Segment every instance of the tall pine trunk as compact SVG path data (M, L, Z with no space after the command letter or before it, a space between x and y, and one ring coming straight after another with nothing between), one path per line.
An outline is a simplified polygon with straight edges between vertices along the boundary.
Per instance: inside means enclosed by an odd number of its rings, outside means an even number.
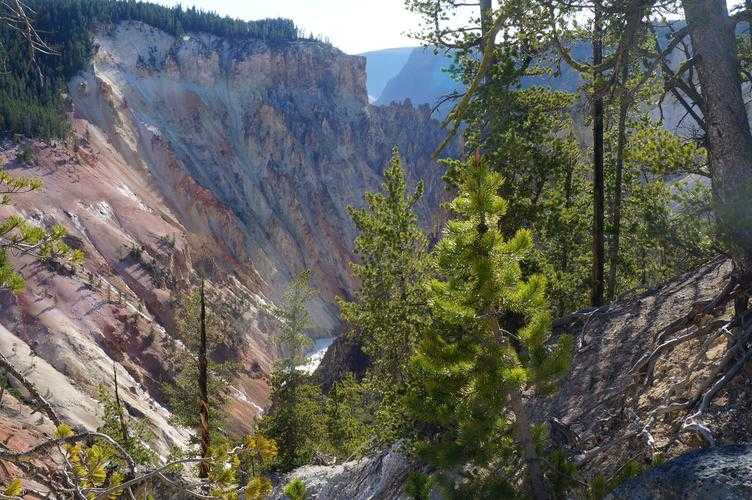
M480 7L481 25L481 29L482 37L485 38L492 29L493 21L492 16L493 0L480 0L479 7ZM487 73L484 77L485 83L489 83L491 80L491 75ZM494 62L492 59L489 69L493 68Z
M607 297L610 302L615 298L617 290L619 254L620 248L622 192L625 146L626 148L626 125L628 112L630 104L630 98L626 87L629 75L629 54L627 50L624 57L621 79L622 91L620 101L618 124L618 133L613 194L613 201L611 209L612 238L609 250L609 271Z
M481 45L485 41L492 29L493 21L493 0L480 0L479 7L480 7L481 29ZM494 111L498 112L498 110L493 110L487 106L485 119L486 121L481 132L481 150L485 153L487 148L485 143L489 140L491 133L491 124ZM490 60L487 71L483 76L482 85L485 87L493 83L493 73L495 62L494 54L489 54ZM483 44L480 48L483 49ZM483 89L485 92L487 89Z
M550 496L546 486L544 474L541 465L541 460L537 452L533 438L528 414L524 404L522 393L519 389L514 389L510 395L510 406L515 415L514 430L528 473L532 495L535 500L548 500Z
M206 325L205 291L203 278L200 287L200 308L199 329L200 341L198 357L198 373L199 393L200 399L199 403L200 421L200 455L202 459L199 468L199 477L206 480L209 476L209 461L208 463L210 443L209 421L208 378L207 338Z
M525 406L521 388L514 388L509 395L510 407L515 417L513 428L517 444L527 470L527 477L532 495L535 500L548 500L550 497L541 465L541 460L535 447L531 424L527 410ZM500 334L502 330L494 312L489 309L490 327L498 343L503 344L508 341ZM512 345L513 349L520 355L518 346Z
M592 44L594 72L592 113L593 117L593 213L592 242L592 277L591 302L593 306L601 306L604 301L604 264L605 260L604 241L605 209L604 150L604 101L601 86L601 75L598 67L603 63L603 31L602 6L600 0L596 0L594 4L593 37Z
M748 285L752 280L752 138L742 93L736 49L735 23L729 16L725 0L683 0L683 6L691 38L694 55L693 59L697 71L704 103L707 140L715 211L721 232L730 248L738 280Z
M485 35L490 31L492 22L491 15L493 0L480 0L479 4L480 8L481 20L481 28L482 34Z
M493 0L480 0L479 7L480 7L481 27L481 44L480 48L484 49L483 43L492 30L494 22L493 15ZM493 70L496 63L495 54L491 53L487 71L483 77L483 85L490 85L493 81ZM491 46L494 46L493 40Z

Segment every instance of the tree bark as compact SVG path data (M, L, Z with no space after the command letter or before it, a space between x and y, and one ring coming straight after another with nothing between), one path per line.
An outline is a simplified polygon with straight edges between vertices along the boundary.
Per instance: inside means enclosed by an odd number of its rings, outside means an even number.
M483 44L487 37L492 36L493 26L493 0L480 0L479 7L480 7L481 29L481 49L483 49ZM489 106L486 111L485 123L481 132L481 148L485 153L487 142L491 134L491 124L494 111ZM489 63L486 71L483 77L482 83L483 87L491 85L494 79L493 76L494 67L496 63L493 52L489 56ZM488 47L495 47L492 40Z
M482 39L481 43L491 34L494 29L493 8L493 0L480 0L481 31L482 35ZM484 76L483 84L487 85L493 82L493 70L496 63L495 54L490 54L491 58L489 63L487 72ZM481 45L481 49L483 49L483 45ZM493 41L491 46L494 46Z
M693 60L698 74L704 106L715 212L722 236L729 247L734 261L737 278L742 283L749 284L752 279L752 137L742 94L739 64L736 52L735 23L729 16L725 0L683 0L683 6L693 47Z
M629 75L629 55L628 50L624 56L621 79L622 89L618 121L618 134L615 167L615 173L611 219L612 225L612 240L609 249L609 273L607 295L609 301L614 300L617 290L618 268L620 245L620 232L624 155L626 144L626 124L630 101L626 86Z
M521 388L516 388L510 391L509 397L510 407L515 416L514 427L515 438L526 467L531 492L535 500L548 500L550 496L549 491L546 485L544 473L541 467L541 460L537 452L533 438L530 420L524 403ZM504 344L511 340L504 337L495 313L489 309L490 323L490 329L493 333L497 343ZM511 342L512 347L519 356L521 349L518 342Z
M510 395L510 405L515 415L514 429L518 443L521 449L523 459L526 465L529 478L532 495L535 500L548 500L550 496L546 485L543 471L541 467L541 461L536 449L532 436L530 423L527 411L524 405L522 394L519 389L514 389Z
M209 421L208 378L207 340L204 281L202 279L200 287L200 312L199 325L200 343L198 357L198 379L200 395L199 407L200 415L200 451L202 460L199 465L199 477L202 479L207 479L209 475L209 465L208 461L210 444Z
M480 8L481 20L481 30L483 35L486 35L490 31L492 24L491 14L492 10L492 0L480 0L479 4Z
M602 305L604 301L604 263L605 259L604 250L605 205L604 156L604 102L601 90L601 75L597 69L594 75L593 104L592 102L593 125L593 226L592 231L593 245L591 304L597 307ZM594 6L593 37L593 64L596 68L603 63L603 30L602 7L600 1L595 1Z

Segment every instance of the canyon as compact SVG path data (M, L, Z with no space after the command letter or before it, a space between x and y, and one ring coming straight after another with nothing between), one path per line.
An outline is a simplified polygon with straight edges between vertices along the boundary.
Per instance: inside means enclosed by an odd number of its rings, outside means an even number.
M29 376L64 419L79 428L96 429L98 385L112 389L113 369L118 371L124 401L131 414L146 417L158 432L160 454L188 439L185 431L171 426L161 386L169 377L164 364L164 340L174 333L173 309L182 294L196 283L198 273L208 278L209 295L232 332L226 356L239 362L242 372L234 384L231 427L242 431L267 403L266 379L275 355L273 335L278 325L268 306L279 301L291 277L308 269L317 295L310 308L315 327L310 334L321 339L341 333L335 297L348 297L354 285L348 270L355 230L345 208L361 204L364 192L376 189L393 147L399 147L412 184L421 179L427 188L418 213L429 232L438 228L441 216L434 210L446 196L441 170L431 158L444 133L427 108L404 104L370 106L366 89L365 60L316 41L268 43L253 39L230 40L206 34L173 36L140 22L128 21L96 30L91 64L70 82L67 100L74 132L68 141L5 141L0 154L10 174L41 177L45 190L16 196L12 207L2 207L2 215L16 211L41 225L62 224L68 232L66 242L87 254L82 268L72 273L46 267L25 256L14 257L28 283L23 294L0 296L0 352ZM0 437L16 440L52 431L44 425L31 426L33 410L13 399L0 410ZM21 148L30 148L33 160L27 163L18 159Z
M292 278L307 269L316 294L310 305L313 343L310 362L302 366L326 391L348 371L361 376L369 363L358 346L346 338L335 299L351 297L356 284L349 269L355 230L346 208L362 205L364 193L378 189L393 148L399 147L411 186L422 180L426 189L416 211L433 244L446 217L440 206L450 196L432 153L447 133L432 116L430 105L446 89L445 58L426 49L400 49L351 57L326 43L304 38L286 40L187 32L173 35L140 21L96 25L90 61L68 82L65 103L73 131L65 140L32 140L18 136L0 142L0 163L10 174L42 179L43 191L14 194L12 205L0 205L0 218L15 213L40 226L63 225L67 245L85 252L84 264L74 269L15 253L10 257L27 282L23 293L0 292L0 355L39 391L34 399L16 379L0 392L0 438L10 450L21 450L54 434L55 429L35 402L42 400L76 430L95 430L102 422L101 391L114 392L116 376L121 399L130 416L143 418L157 438L153 446L162 460L191 440L190 431L174 424L163 386L174 378L167 348L174 340L179 302L204 279L212 311L219 316L227 336L220 355L241 367L228 389L231 396L226 432L235 436L250 429L269 404L269 374L278 354L275 339L280 323L274 312ZM629 461L657 456L670 459L702 446L743 441L751 428L749 391L741 380L729 384L697 420L663 408L666 403L709 382L724 359L727 340L721 333L668 349L661 342L668 333L732 321L731 303L708 307L733 278L730 260L720 257L652 289L627 293L607 306L582 310L554 322L553 337L568 333L574 340L573 362L556 395L526 394L534 421L548 426L552 446L565 451L585 477L617 474ZM275 499L288 480L302 478L313 498L399 498L412 471L434 472L396 444L366 450L364 456L337 464L318 454L310 464L274 478ZM560 75L523 80L523 87L537 84L570 91L580 83L571 69ZM382 57L383 66L403 68L392 77L368 86L366 60ZM670 100L663 111L667 128L678 129L681 114ZM456 156L462 147L457 140L443 154Z

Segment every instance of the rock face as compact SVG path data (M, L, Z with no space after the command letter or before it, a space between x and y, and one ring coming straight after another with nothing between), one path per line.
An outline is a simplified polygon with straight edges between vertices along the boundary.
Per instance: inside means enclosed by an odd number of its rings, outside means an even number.
M164 363L164 338L172 334L175 303L195 280L195 270L211 271L209 287L234 338L226 356L238 359L243 371L230 389L234 397L230 426L241 431L267 402L265 378L276 352L271 337L277 323L265 310L282 294L291 276L308 268L319 294L311 310L318 334L330 336L339 332L334 296L348 296L354 284L348 270L354 231L345 207L361 204L364 191L377 189L393 146L400 146L411 181L425 180L426 194L420 217L429 227L444 190L440 170L430 156L444 134L427 109L401 105L374 108L367 101L364 60L319 43L303 41L271 46L255 40L227 40L199 33L174 37L142 23L128 22L95 32L95 51L89 67L68 84L74 136L64 143L27 142L35 157L29 164L16 160L21 144L0 143L0 164L12 174L42 178L45 191L14 196L13 205L0 207L0 218L14 211L41 225L62 224L69 233L68 242L86 253L84 267L75 274L60 273L23 256L13 258L28 282L25 292L15 297L0 292L0 350L8 356L15 351L26 368L44 367L35 381L55 409L81 427L94 428L98 422L96 396L100 384L111 390L113 367L119 372L129 412L149 418L158 434L160 450L185 441L186 434L171 427L161 388L170 378ZM13 425L13 417L0 412L0 433ZM50 429L40 426L27 432L49 435Z
M370 360L362 350L360 346L346 335L339 337L334 341L326 352L315 372L319 384L324 391L328 391L339 381L351 372L358 379L362 378L370 365Z
M112 137L119 151L145 170L191 231L198 223L193 189L206 188L225 212L219 221L212 215L202 222L239 264L252 267L267 284L272 298L277 298L292 275L308 268L313 274L313 284L322 294L314 309L314 319L323 334L337 327L336 310L331 306L334 295L347 295L353 284L347 268L354 231L345 207L360 204L364 191L375 189L394 145L399 145L413 181L424 179L427 189L420 215L428 222L444 191L440 171L431 160L431 153L444 134L425 108L417 110L409 106L373 107L368 104L365 83L365 60L315 42L297 42L278 47L255 41L229 43L207 34L175 38L141 23L124 23L111 31L98 33L92 69L70 83L76 114ZM183 186L185 174L194 182Z
M655 500L672 499L701 500L707 499L722 500L735 500L752 498L752 445L729 445L698 450L683 455L623 484L606 498L612 500Z

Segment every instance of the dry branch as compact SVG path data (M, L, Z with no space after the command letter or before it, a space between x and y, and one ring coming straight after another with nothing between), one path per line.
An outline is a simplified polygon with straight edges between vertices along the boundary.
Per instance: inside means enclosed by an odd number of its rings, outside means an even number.
M34 384L30 381L12 365L4 355L0 354L0 365L4 370L15 378L29 393L37 402L39 407L42 409L47 416L56 426L60 426L62 422L48 401L39 393Z

